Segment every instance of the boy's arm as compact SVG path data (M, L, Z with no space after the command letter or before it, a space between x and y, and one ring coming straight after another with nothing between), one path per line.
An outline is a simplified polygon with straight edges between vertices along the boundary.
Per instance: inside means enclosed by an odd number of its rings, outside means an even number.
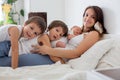
M19 31L17 27L12 27L8 29L11 42L12 54L11 53L12 58L11 65L13 69L17 68L18 66L18 56L19 52L18 43L19 35Z
M63 64L65 64L64 60L62 58L54 56L49 56L51 60L55 62L59 61Z
M48 35L44 34L38 38L38 43L42 42L44 44L42 45L46 45L50 47L51 47L51 45ZM61 58L54 56L49 55L50 59L55 62L60 61L62 62L60 63L64 63L64 62Z
M65 48L66 46L67 45L63 42L62 41L58 41L56 44L56 48L57 47Z

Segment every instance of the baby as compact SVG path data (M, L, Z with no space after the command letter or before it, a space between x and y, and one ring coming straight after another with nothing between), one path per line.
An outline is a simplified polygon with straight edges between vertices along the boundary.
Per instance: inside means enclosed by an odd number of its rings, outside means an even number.
M74 37L80 35L82 32L81 28L78 26L73 26L69 32L67 37L68 39L69 40Z

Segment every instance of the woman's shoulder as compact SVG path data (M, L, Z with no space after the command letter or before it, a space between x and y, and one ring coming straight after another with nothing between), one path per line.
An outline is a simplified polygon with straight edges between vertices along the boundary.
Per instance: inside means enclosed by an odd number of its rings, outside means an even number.
M85 37L85 38L89 38L100 39L100 35L99 32L95 31L91 31L87 33Z
M91 31L86 34L89 35L99 36L99 32L95 31Z

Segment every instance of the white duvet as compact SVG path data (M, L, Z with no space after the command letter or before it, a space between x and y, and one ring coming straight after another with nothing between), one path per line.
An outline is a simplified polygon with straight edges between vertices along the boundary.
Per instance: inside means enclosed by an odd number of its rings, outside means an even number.
M115 67L120 67L120 62L119 64L120 58L120 38L118 35L118 38L114 38L114 41L112 45L111 43L112 48L107 52L106 52L104 56L103 54L103 56L99 62L97 66L97 68L102 68Z
M0 67L0 80L57 80L61 78L68 73L74 72L74 70L69 67L71 66L67 65L63 65L57 64L55 65L48 65L34 66L24 67L18 68L14 70L12 68L8 67Z
M108 36L104 39L98 42L92 47L88 50L79 58L74 59L70 60L67 64L60 64L59 62L55 64L51 65L32 66L20 67L16 69L15 70L9 67L0 67L0 80L86 80L86 70L89 71L87 70L97 69L113 67L119 67L120 65L119 60L120 62L120 39L117 35L117 37L113 37L109 39L105 39L109 37Z

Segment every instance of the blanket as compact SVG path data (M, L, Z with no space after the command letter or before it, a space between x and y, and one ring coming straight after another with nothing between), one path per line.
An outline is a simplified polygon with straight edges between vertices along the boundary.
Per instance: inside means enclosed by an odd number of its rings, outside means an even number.
M112 46L112 49L110 50L104 55L103 56L101 59L102 60L99 60L97 67L98 68L102 68L115 67L120 67L120 63L117 61L120 61L120 37L116 38L114 38L114 43L110 46Z
M58 80L68 73L76 72L74 71L76 70L71 69L69 65L53 64L55 65L48 65L34 66L30 66L22 67L15 69L13 69L9 67L0 67L0 80Z
M82 70L88 70L100 68L116 67L120 66L120 63L117 62L120 60L119 56L120 58L120 39L119 35L115 36L111 35L105 35L103 39L99 41L89 49L82 55L81 56L81 57L74 59L70 60L68 63L73 69Z

